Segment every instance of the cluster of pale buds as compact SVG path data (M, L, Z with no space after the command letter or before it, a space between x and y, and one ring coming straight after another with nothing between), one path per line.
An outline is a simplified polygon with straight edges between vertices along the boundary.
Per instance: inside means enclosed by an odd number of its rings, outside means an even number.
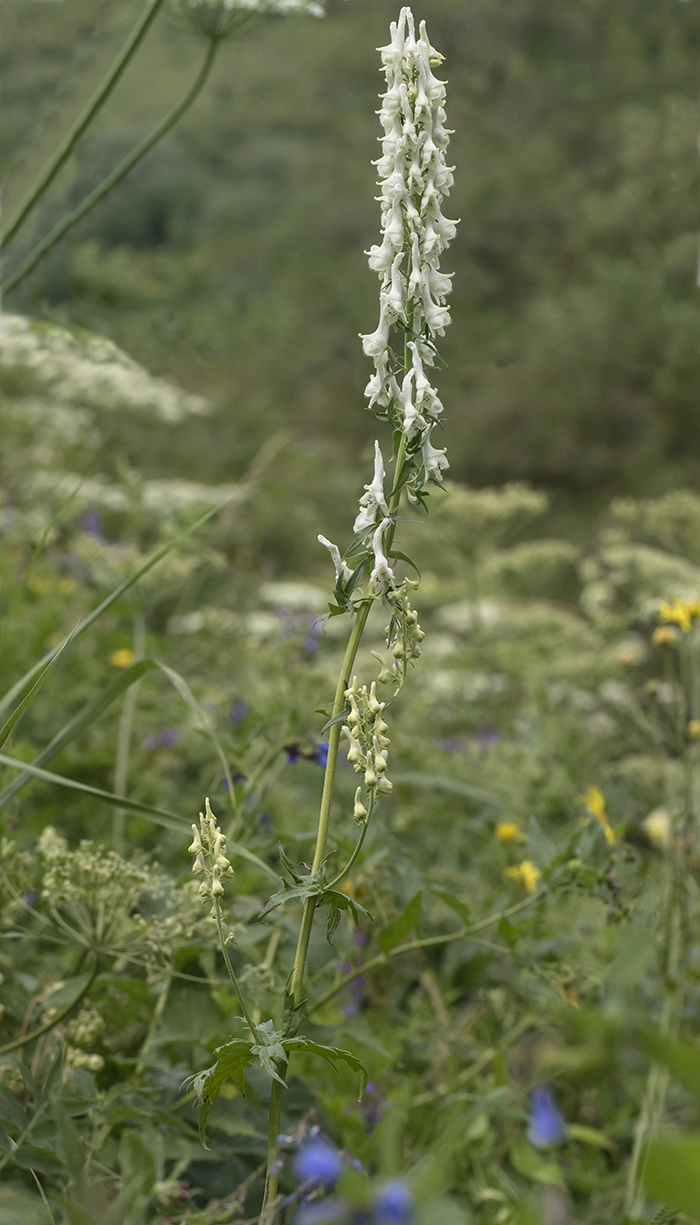
M378 652L371 652L381 665L381 669L378 679L382 684L392 682L400 687L405 677L407 666L421 656L421 644L426 635L419 625L417 612L411 607L408 593L419 585L413 580L405 580L401 587L392 592L387 601L392 609L392 616L389 625L385 627L387 648L391 650L392 658L390 663Z
M205 814L200 813L200 828L192 824L193 840L188 849L189 853L195 857L192 872L200 878L199 893L203 899L212 901L212 914L216 916L218 903L224 892L222 878L231 878L234 874L233 869L226 855L226 837L218 826L207 797L205 804Z
M389 794L393 788L386 774L388 751L390 740L386 734L388 727L383 718L385 703L379 701L376 694L376 685L373 681L368 692L366 684L360 688L354 676L351 686L344 692L350 706L347 723L341 729L349 744L347 759L358 774L363 773L365 789L373 795ZM361 788L357 788L354 813L356 820L362 821L368 813L360 799Z

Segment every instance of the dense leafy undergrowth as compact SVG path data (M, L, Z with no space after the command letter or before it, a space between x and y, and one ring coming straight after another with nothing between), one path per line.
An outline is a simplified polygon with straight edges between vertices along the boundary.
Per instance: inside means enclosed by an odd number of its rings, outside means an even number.
M594 549L536 536L546 499L526 485L479 491L454 486L426 521L400 521L400 549L428 560L417 599L427 638L400 701L390 707L393 792L382 800L343 893L347 906L330 941L318 923L309 949L306 1033L313 1044L341 1048L366 1066L370 1081L362 1099L354 1068L318 1063L310 1049L292 1052L279 1147L282 1192L279 1220L409 1220L377 1215L377 1189L406 1179L420 1225L651 1220L661 1204L698 1214L693 1095L698 1086L698 845L700 497L690 492L612 504ZM8 413L0 562L2 681L2 1017L0 1023L0 1215L6 1224L252 1221L260 1207L271 1080L262 1066L221 1085L201 1144L192 1077L215 1064L217 1047L244 1034L213 923L190 870L189 829L208 795L236 874L224 883L223 914L236 942L226 946L255 1017L280 1024L299 920L297 897L258 917L287 874L278 846L300 874L313 849L329 707L350 618L322 619L330 593L304 575L271 582L255 562L255 501L267 498L285 447L280 438L237 489L146 480L131 468L99 476L101 461L129 428L129 379L151 408L138 428L169 434L207 407L151 379L108 345L16 321L5 334L0 356ZM20 720L8 718L26 691L12 687L91 610L167 543L171 551L63 648ZM342 865L354 845L354 776L342 753L332 818L330 871ZM343 1165L339 1190L328 1199L294 1159L317 1127ZM378 612L357 661L360 680L374 677L385 624ZM254 557L243 571L235 562L243 534ZM225 508L194 530L195 520L228 498ZM63 412L63 428L49 435L50 411ZM20 479L29 453L35 474L30 488ZM645 1147L664 1119L673 1130Z

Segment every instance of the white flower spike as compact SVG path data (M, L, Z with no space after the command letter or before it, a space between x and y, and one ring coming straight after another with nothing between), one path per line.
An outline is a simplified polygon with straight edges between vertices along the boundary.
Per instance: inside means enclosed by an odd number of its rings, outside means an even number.
M445 157L450 132L445 128L445 86L432 71L444 58L431 46L424 21L417 38L412 10L404 6L397 22L391 25L391 43L380 50L387 87L379 114L384 132L381 157L377 160L382 218L382 242L369 251L369 266L381 276L380 320L375 332L362 337L364 352L374 360L375 372L365 391L371 409L388 418L410 439L420 432L421 444L415 453L422 458L408 485L418 491L431 479L439 481L448 464L444 451L436 452L429 442L430 431L443 407L423 368L433 365L435 357L434 337L443 335L451 316L444 300L451 290L451 275L440 272L439 257L455 236L457 224L442 215L442 204L454 181ZM396 323L415 338L409 341L410 367L391 347L390 330Z

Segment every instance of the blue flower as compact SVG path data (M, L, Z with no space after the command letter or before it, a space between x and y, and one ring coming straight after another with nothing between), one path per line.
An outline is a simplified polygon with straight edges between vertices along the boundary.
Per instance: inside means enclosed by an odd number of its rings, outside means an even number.
M312 759L315 763L325 769L327 763L329 748L328 742L321 742L316 747Z
M557 1106L552 1089L548 1086L538 1086L531 1092L531 1106L528 1123L528 1139L533 1146L541 1148L562 1143L566 1137L566 1130L564 1120Z
M236 724L242 721L246 716L248 709L245 703L241 701L233 701L230 707L229 716L231 723Z
M410 1190L404 1181L394 1180L385 1184L378 1193L375 1199L374 1205L376 1217L379 1225L409 1225L413 1218L413 1198Z
M295 1160L295 1167L297 1174L302 1182L319 1182L329 1189L334 1186L341 1172L342 1166L342 1161L338 1152L323 1140L319 1139L305 1145L298 1150Z

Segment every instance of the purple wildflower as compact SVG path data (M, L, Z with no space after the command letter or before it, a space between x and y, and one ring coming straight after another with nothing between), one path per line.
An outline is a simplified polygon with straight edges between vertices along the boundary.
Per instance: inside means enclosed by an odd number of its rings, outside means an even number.
M86 533L100 539L104 539L102 527L102 517L99 508L88 508L81 516L81 525Z
M335 1185L342 1169L342 1161L338 1151L322 1139L315 1139L298 1150L294 1163L297 1174L302 1182L317 1182L330 1189Z
M375 1125L381 1122L384 1110L388 1107L388 1102L382 1099L382 1095L373 1082L369 1081L359 1107L359 1111L364 1121L366 1134L371 1134Z
M375 1198L375 1210L377 1222L381 1225L409 1225L413 1218L413 1198L407 1185L403 1181L395 1180L385 1184Z
M562 1143L566 1137L566 1132L564 1120L557 1106L553 1091L550 1086L536 1086L531 1093L531 1107L528 1122L528 1139L533 1146L541 1148Z
M180 733L178 729L170 728L166 728L145 738L143 742L143 748L150 751L170 747L176 743L179 738Z
M293 764L297 762L302 754L299 746L295 744L284 746L288 764Z
M229 718L232 724L236 724L240 722L245 718L248 711L247 705L241 701L232 701L229 712Z

